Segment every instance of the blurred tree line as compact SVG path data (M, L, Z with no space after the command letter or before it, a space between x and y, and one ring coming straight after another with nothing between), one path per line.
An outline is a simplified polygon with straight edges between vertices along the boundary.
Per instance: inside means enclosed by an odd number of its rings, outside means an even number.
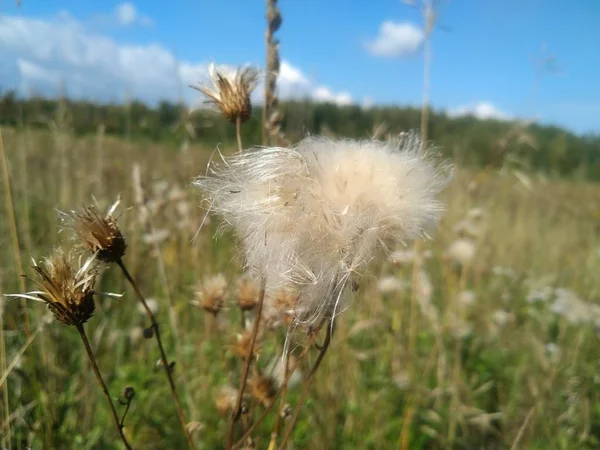
M481 120L471 116L452 117L443 112L433 112L430 117L429 139L435 142L443 154L452 158L454 162L466 166L516 167L526 170L535 170L554 175L600 180L600 135L579 136L559 127L497 120ZM211 147L219 143L234 142L234 127L212 111L202 109L190 113L184 105L162 100L155 108L135 100L127 104L98 104L83 100L51 99L41 97L19 98L13 90L0 94L0 125L38 127L66 127L77 135L95 133L101 128L105 133L130 138L179 143L194 140ZM382 138L412 129L419 129L421 109L414 108L342 106L305 100L280 102L280 108L283 115L282 128L290 140L295 141L308 134L319 134L357 138L375 137ZM261 109L256 107L252 117L243 127L245 145L261 142Z

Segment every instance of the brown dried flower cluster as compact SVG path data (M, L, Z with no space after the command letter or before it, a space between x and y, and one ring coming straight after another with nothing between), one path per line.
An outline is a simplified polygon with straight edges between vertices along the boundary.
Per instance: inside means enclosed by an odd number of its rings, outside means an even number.
M213 88L202 86L192 87L201 92L208 98L207 102L215 105L225 118L231 122L236 122L239 118L242 123L250 118L252 110L250 95L256 86L258 81L258 70L252 67L245 67L232 71L225 68L217 68L212 62L209 68L209 74L213 84Z
M96 253L99 260L108 263L119 261L124 255L127 247L126 242L117 224L114 213L120 202L118 199L109 209L106 215L102 215L97 207L93 205L85 206L82 212L78 212L72 211L69 215L73 220L73 225L77 236L83 245L93 253Z
M195 305L216 316L223 309L226 292L227 282L225 278L222 274L218 274L211 277L207 277L202 284L196 291L196 300L192 301L191 304Z
M262 405L268 408L273 401L277 393L277 386L275 380L271 377L257 374L249 380L248 385L250 395L258 401Z
M243 311L249 311L253 310L256 306L258 302L260 292L260 288L256 282L247 276L242 276L237 283L237 299L239 308Z
M74 325L79 326L88 321L94 312L95 306L93 297L94 293L93 287L98 272L93 265L93 257L85 261L76 271L72 256L64 253L61 249L57 249L54 254L44 260L42 267L35 262L33 268L36 272L38 277L32 280L39 289L23 294L10 294L9 297L17 297L44 302L58 321L68 325Z

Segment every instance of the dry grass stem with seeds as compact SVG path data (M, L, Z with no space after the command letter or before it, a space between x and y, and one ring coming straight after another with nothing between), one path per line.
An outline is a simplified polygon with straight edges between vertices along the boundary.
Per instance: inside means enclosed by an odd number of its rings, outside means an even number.
M259 74L256 68L248 66L232 70L226 67L218 67L213 62L209 67L209 74L214 87L200 86L193 86L191 87L199 91L208 98L207 103L214 105L227 120L236 124L236 133L238 145L238 150L241 154L243 148L241 134L241 125L250 118L252 111L252 103L250 97L258 82L258 78Z

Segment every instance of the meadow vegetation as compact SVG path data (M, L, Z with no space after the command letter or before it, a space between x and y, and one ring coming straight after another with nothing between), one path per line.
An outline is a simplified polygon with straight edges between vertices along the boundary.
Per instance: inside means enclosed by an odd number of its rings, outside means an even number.
M308 102L278 102L275 89L279 60L276 32L281 23L275 0L268 0L266 110L252 106L249 95L260 77L251 67L225 73L210 67L215 87L199 87L224 117L163 102L156 110L136 102L121 106L36 98L24 100L7 93L0 102L1 217L0 295L0 448L13 449L175 449L186 448L293 449L595 449L600 447L600 280L600 207L598 138L577 136L562 129L522 123L458 118L416 109L342 107ZM428 128L426 144L407 130ZM247 149L261 143L278 143L286 148ZM308 132L332 137L300 141ZM394 243L387 252L373 252L382 243ZM363 143L335 138L365 138ZM222 228L222 217L234 229Z

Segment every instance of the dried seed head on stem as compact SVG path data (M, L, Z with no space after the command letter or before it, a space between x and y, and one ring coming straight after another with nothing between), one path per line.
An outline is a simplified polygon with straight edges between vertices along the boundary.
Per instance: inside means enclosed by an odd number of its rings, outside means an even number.
M127 247L125 239L120 230L117 224L117 219L114 214L120 203L120 198L109 208L106 214L102 214L96 205L87 205L80 211L72 211L67 213L63 213L63 217L68 218L72 223L71 225L82 246L91 252L96 253L99 260L108 263L116 262L124 256Z
M37 290L21 294L7 294L8 297L17 297L44 302L57 320L68 325L81 325L89 320L95 309L94 297L95 292L93 288L98 271L94 263L94 256L81 263L81 256L76 262L72 254L65 253L63 249L57 248L52 255L43 260L41 265L34 260L32 265L37 277L32 280L39 290Z
M208 175L198 178L195 184L203 190L211 210L224 218L224 226L233 228L239 237L247 267L256 279L265 278L269 291L293 285L299 296L295 309L298 320L314 323L324 316L337 314L344 291L381 252L427 234L436 222L443 208L436 197L448 179L446 168L429 152L419 153L420 143L417 133L407 133L397 147L389 143L373 141L333 140L317 137L308 138L291 148L260 148L210 164Z
M209 67L209 74L214 87L200 86L190 86L199 91L207 97L207 103L214 105L226 119L233 123L237 121L241 123L246 121L250 118L252 110L252 105L250 97L258 82L259 74L258 70L252 66L247 66L234 70L224 67L218 67L211 63Z
M196 299L191 302L192 304L201 308L215 316L217 316L222 309L223 308L227 285L227 281L221 273L213 276L205 278L203 283L199 285L196 291Z

